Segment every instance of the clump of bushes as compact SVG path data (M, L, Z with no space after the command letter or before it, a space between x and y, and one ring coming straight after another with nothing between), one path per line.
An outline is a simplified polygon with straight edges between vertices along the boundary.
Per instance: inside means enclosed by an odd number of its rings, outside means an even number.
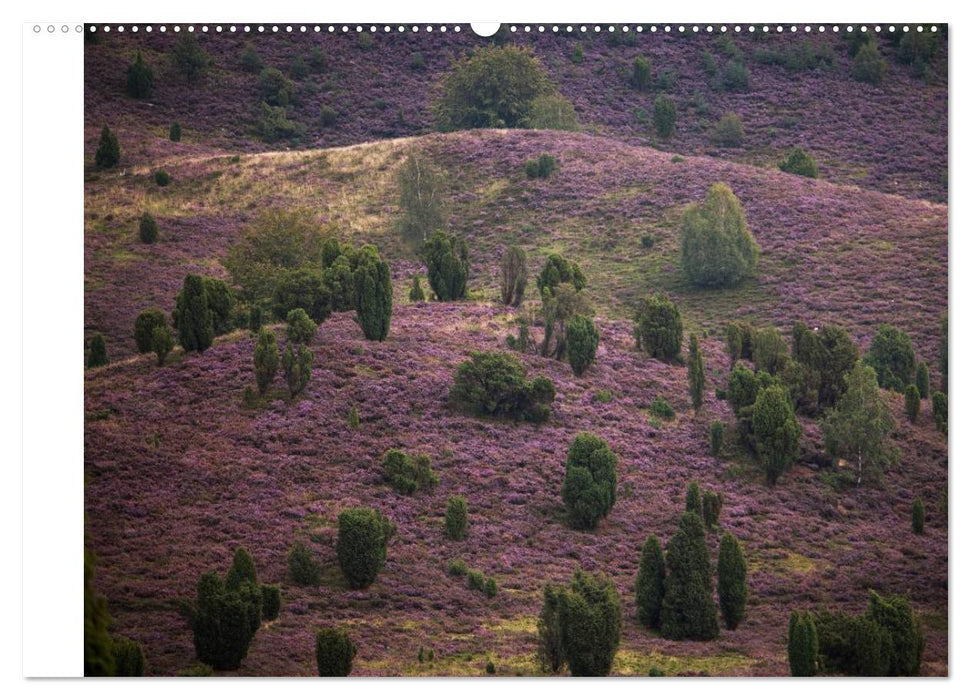
M948 402L947 395L942 392L934 392L932 399L932 412L935 422L936 429L941 432L947 434L948 430Z
M257 132L265 142L271 143L282 140L298 140L304 137L306 133L306 127L303 123L288 118L285 107L271 105L262 101L259 106L259 112L255 127Z
M239 61L240 68L245 72L250 73L258 73L263 67L263 63L253 43L248 42L244 47L240 54Z
M575 437L568 453L565 476L561 492L571 526L579 529L593 530L602 518L610 512L616 500L616 474L617 458L603 438L587 433L581 433Z
M287 556L288 570L290 578L295 584L302 586L319 586L321 581L322 569L320 564L308 545L302 541L298 541L291 546Z
M637 56L634 60L632 69L631 80L633 86L637 91L645 92L650 89L653 79L653 74L651 61L643 56Z
M105 366L109 363L105 339L102 334L98 333L93 335L89 343L89 350L86 365L87 368L92 368Z
M899 392L902 392L908 384L913 383L916 367L916 357L909 335L901 329L887 324L882 324L871 341L870 349L863 361L875 370L879 387Z
M857 52L851 63L851 75L854 80L879 86L887 69L886 61L881 56L875 41L871 41L863 44Z
M544 591L544 605L538 622L539 636L539 654L544 666L555 672L566 662L572 676L605 676L609 674L620 641L621 629L621 613L620 600L612 580L604 574L592 574L577 569L569 587L547 585Z
M691 204L681 217L681 260L684 271L691 284L698 287L725 287L736 286L744 279L756 273L760 249L748 227L744 212L738 199L727 185L719 182L710 188L703 202Z
M580 126L578 122L574 105L565 97L559 94L546 94L535 97L530 103L527 125L533 129L542 129L572 131L579 130Z
M527 383L524 365L515 357L507 353L485 353L477 352L459 366L450 395L452 401L482 415L502 417L533 422L545 422L549 417L552 403L555 398L555 387L552 381L542 375Z
M339 117L339 114L336 109L329 105L322 105L319 112L318 121L321 127L327 128L336 124Z
M468 524L468 511L466 499L461 496L453 496L448 499L444 523L444 529L445 535L448 539L458 541L466 539Z
M388 542L396 529L387 518L370 508L355 507L346 509L340 513L338 520L337 556L340 567L351 588L359 589L367 587L376 580L378 574L385 562Z
M658 418L669 420L674 418L676 414L674 410L663 396L657 396L652 401L648 408L651 414Z
M431 458L426 454L422 453L411 455L397 449L387 450L382 459L382 468L384 477L396 491L403 494L410 495L419 490L430 490L437 486L439 479L431 466Z
M165 187L169 185L172 181L171 176L165 170L159 169L153 172L153 179L156 185L161 187Z
M264 68L260 73L258 82L261 101L271 106L278 107L284 107L290 104L295 88L293 84L278 68Z
M197 83L205 74L210 64L209 56L199 45L197 39L191 34L184 33L177 43L172 53L171 58L175 70L183 76L187 84Z
M315 322L310 318L305 310L301 308L294 308L288 312L286 320L287 320L286 336L288 341L292 343L305 344L312 342L316 336L318 328Z
M749 324L744 322L732 322L726 328L726 348L732 362L734 363L741 359L753 360L755 328Z
M295 351L292 345L288 344L287 348L283 354L281 364L291 399L300 394L306 387L310 380L313 361L313 353L306 345L298 345Z
M346 631L340 629L324 628L317 631L315 642L315 654L319 677L347 677L352 670L353 660L356 655L356 648Z
M424 245L422 256L427 267L429 284L438 301L454 301L467 298L467 281L470 267L468 247L464 239L456 236L449 236L438 230Z
M785 159L778 164L781 171L810 178L818 178L818 168L814 158L808 153L800 148L795 148L790 151Z
M276 375L279 367L280 356L275 335L270 329L262 329L254 349L253 363L257 386L260 395L264 394Z
M466 576L469 570L467 565L462 559L454 559L449 562L448 573L451 576Z
M683 333L683 326L680 312L676 304L663 294L657 294L640 301L634 317L634 336L637 349L645 352L651 357L664 361L676 360L680 356Z
M727 90L733 92L746 92L749 88L749 72L742 61L737 59L729 62L724 68L722 72L722 86Z
M537 158L526 161L525 170L527 177L531 179L541 178L542 179L547 179L555 172L558 166L557 162L554 156L544 153Z
M484 593L488 599L496 596L498 592L498 587L494 578L485 576L480 570L470 569L467 572L467 584L470 589Z
M169 139L173 142L180 142L182 135L182 126L177 122L175 122L170 125L169 134Z
M727 147L737 147L741 146L745 135L745 130L740 117L735 112L730 112L723 115L716 125L712 133L712 139L715 144Z

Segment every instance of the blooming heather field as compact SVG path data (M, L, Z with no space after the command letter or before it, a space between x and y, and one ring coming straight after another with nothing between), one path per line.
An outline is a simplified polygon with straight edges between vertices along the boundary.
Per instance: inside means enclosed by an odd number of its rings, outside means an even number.
M803 458L770 489L756 462L733 444L720 459L708 456L709 422L735 420L728 402L715 397L731 370L722 332L729 321L743 319L758 326L839 323L863 351L881 322L908 331L936 386L939 321L948 301L946 65L921 80L893 60L882 87L850 81L843 39L812 37L835 49L835 68L791 73L785 67L750 64L752 91L741 95L709 89L698 58L705 47L723 62L714 40L643 37L635 47L584 39L584 63L569 60L575 40L536 35L529 40L561 92L576 104L583 132L488 130L434 134L427 104L436 80L454 57L480 41L465 34L377 37L371 49L348 37L259 36L255 43L268 64L286 67L295 49L326 47L331 69L301 87L308 124L325 101L338 107L339 122L292 149L260 143L249 131L257 80L234 66L244 41L227 35L202 39L215 64L205 85L187 89L165 72L169 35L110 36L85 47L85 154L91 162L105 120L117 132L123 153L119 168L85 171L85 332L105 334L111 365L85 371L86 544L98 557L95 585L107 599L115 630L143 644L150 674L170 675L193 664L193 635L184 613L202 572L227 568L238 545L251 551L263 582L283 584L283 610L256 634L240 675L315 675L314 631L328 623L346 625L358 647L354 675L480 675L491 658L499 674L538 674L536 621L544 582L566 582L576 567L610 573L622 598L623 634L614 674L787 675L786 626L793 608L865 609L868 589L909 595L927 636L922 675L948 674L947 437L936 431L927 403L915 424L905 419L903 396L888 392L901 458L880 483L836 490L808 460L825 448L818 423L801 416ZM204 354L175 352L164 368L137 354L131 328L138 313L151 305L170 311L187 272L228 278L221 259L261 211L270 207L309 208L347 242L375 244L391 265L395 308L386 342L367 342L351 313L332 314L315 335L312 379L303 395L288 401L279 379L265 408L246 408L243 391L253 384L253 338L242 330L222 337ZM587 276L601 336L596 363L579 379L565 362L523 354L529 376L547 374L558 387L550 422L537 426L461 415L446 403L454 372L471 351L504 349L518 312L499 303L499 256L514 242L527 250L531 279L550 252L578 261ZM721 528L738 536L749 560L749 606L745 622L711 642L667 641L644 629L635 619L634 586L641 544L652 533L667 541L674 533L690 480L724 494ZM425 268L392 229L398 212L394 172L410 150L424 153L448 172L448 230L465 236L471 251L470 300L408 304L408 283ZM757 278L731 290L695 291L682 280L677 226L681 213L717 180L731 186L763 251ZM691 411L686 367L653 361L634 349L631 318L635 299L663 290L680 306L687 331L701 333L709 384L700 413ZM592 534L568 528L560 494L570 440L583 429L603 436L619 458L616 506ZM347 590L334 552L338 511L355 504L378 508L398 527L378 581L363 591ZM678 72L679 133L659 149L633 114L654 98L631 90L620 72L640 53ZM382 481L380 457L389 448L428 452L442 483L431 493L401 496ZM302 588L287 582L287 548L305 537L325 567L322 586ZM155 97L138 101L123 96L124 74L136 44L157 67ZM740 113L749 134L742 149L715 149L708 144L709 122L728 109ZM453 543L441 534L447 497L458 494L469 500L469 538ZM794 144L812 150L820 164L818 181L781 173L774 164ZM496 578L500 592L491 600L446 572L453 557ZM560 168L550 180L527 180L522 165L543 152L555 155ZM146 211L158 222L159 242L139 243L138 218ZM924 535L910 532L911 504L920 495L928 509ZM743 52L783 45L784 37L736 40ZM659 422L648 409L658 395L670 402L677 417ZM695 116L688 105L697 89L716 117ZM168 141L168 124L182 122L183 142ZM163 189L151 177L159 167L174 177ZM427 68L409 69L408 56L422 51ZM361 426L350 428L346 416L356 406ZM539 304L531 281L526 306Z

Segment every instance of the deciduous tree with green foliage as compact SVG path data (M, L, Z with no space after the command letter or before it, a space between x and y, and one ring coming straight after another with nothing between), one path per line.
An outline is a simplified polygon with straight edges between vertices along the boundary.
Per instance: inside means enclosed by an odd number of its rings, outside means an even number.
M855 466L858 486L866 476L879 480L883 466L896 462L898 451L888 438L894 422L890 409L880 392L875 370L859 361L847 377L847 390L838 401L834 409L826 415L821 424L828 450L834 458L844 458Z
M396 175L398 190L399 214L396 223L397 230L404 240L419 250L446 222L445 204L445 179L429 158L415 151L409 153L402 165L398 169Z
M701 287L727 287L734 286L755 273L760 250L748 227L744 212L738 199L727 185L719 182L711 186L703 202L690 205L681 218L681 257L683 269L691 285Z

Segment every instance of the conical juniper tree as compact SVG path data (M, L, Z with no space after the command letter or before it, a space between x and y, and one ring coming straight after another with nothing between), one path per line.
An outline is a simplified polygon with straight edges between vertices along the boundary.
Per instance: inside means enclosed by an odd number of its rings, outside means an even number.
M660 625L661 608L664 595L665 577L666 572L664 557L660 541L655 535L650 535L643 545L639 569L635 586L637 614L639 621L647 627L656 629Z
M180 344L186 352L193 351L203 352L211 346L214 336L213 314L209 307L208 297L202 277L190 273L185 278L182 289L176 300L176 308L173 314L173 321L177 329Z
M819 650L819 645L816 627L812 615L807 612L792 611L788 628L787 643L788 658L791 677L807 677L816 675Z
M392 313L393 297L389 264L381 258L376 247L367 244L360 249L358 265L354 273L355 295L357 318L367 340L383 341L388 335Z
M455 301L465 299L467 295L467 280L470 268L468 247L463 238L447 235L439 230L425 242L423 249L423 258L427 267L429 284L438 301Z
M609 674L621 637L621 609L620 600L612 580L604 574L591 574L578 569L574 574L570 587L560 591L557 600L560 640L563 655L572 676L605 676Z
M787 391L782 386L769 386L760 390L756 399L752 416L752 423L757 448L769 485L774 485L783 471L794 463L798 454L801 432Z
M700 516L692 511L682 514L678 530L669 542L667 547L665 589L661 612L661 635L666 638L678 640L683 639L708 640L716 638L719 632L717 614L712 594L711 562L705 539L705 528Z
M718 592L719 602L725 627L730 630L735 629L744 617L747 600L747 564L739 542L732 534L726 533L720 541L717 566L718 576Z

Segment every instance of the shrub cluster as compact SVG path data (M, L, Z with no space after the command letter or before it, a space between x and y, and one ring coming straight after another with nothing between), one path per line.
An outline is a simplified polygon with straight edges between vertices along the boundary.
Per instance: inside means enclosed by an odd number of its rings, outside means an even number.
M800 148L795 148L790 151L785 159L778 164L781 171L810 178L818 178L818 168L814 158L808 153Z
M332 628L319 629L316 635L315 646L315 654L319 677L345 677L349 675L352 669L353 660L356 654L356 648L346 631Z
M769 485L774 485L784 470L793 464L798 456L801 433L789 395L785 388L776 385L767 387L759 390L752 412L752 423L757 451L766 474L766 480Z
M898 328L884 323L872 339L869 351L863 361L874 368L880 387L899 392L904 391L905 387L913 382L916 369L916 358L909 334Z
M317 586L321 584L322 568L309 546L303 542L296 542L291 547L287 556L288 570L290 578L295 584L302 586Z
M305 389L310 380L313 361L313 353L306 345L298 345L295 351L292 345L288 344L287 348L283 354L281 364L291 398L296 397Z
M461 363L456 372L454 384L450 393L451 400L479 414L535 422L544 422L550 417L552 403L555 398L555 387L551 380L542 376L536 378L531 382L526 381L524 365L515 357L507 353L477 353L472 353L471 359Z
M680 312L676 304L663 294L657 294L641 300L634 315L634 335L637 349L645 352L651 357L664 361L676 360L680 356L683 333L683 326Z
M467 281L470 267L468 246L461 237L449 236L438 230L423 246L422 257L427 267L429 284L438 301L454 301L467 298Z
M356 589L365 588L375 581L378 573L383 567L386 559L387 543L396 530L387 518L370 508L355 507L341 511L338 521L337 553L339 565L350 586Z
M701 518L697 513L689 511L682 515L677 532L668 543L663 597L660 618L660 633L666 638L678 640L683 639L708 640L718 636L718 621L712 592L711 563L705 540L705 528Z
M533 179L539 178L544 179L551 177L558 167L555 157L550 154L544 153L535 159L527 160L525 167L525 172L528 178Z
M384 479L389 482L394 489L400 493L410 495L419 490L427 491L437 486L439 479L436 473L432 469L430 456L423 453L411 455L397 449L391 449L386 452L382 459L382 467Z
M723 115L716 125L712 133L712 139L715 144L727 147L740 147L745 137L745 130L742 122L739 116L735 112L730 112Z
M588 433L581 433L575 437L568 453L565 476L561 492L571 526L580 529L593 530L602 518L610 512L616 500L616 474L617 458L604 439Z
M141 312L137 317L134 324L134 339L139 353L153 352L154 333L156 328L169 326L166 314L161 309L155 308L150 308Z
M453 496L448 498L444 522L444 529L445 535L448 539L458 541L466 539L468 527L468 509L466 499L461 496Z

